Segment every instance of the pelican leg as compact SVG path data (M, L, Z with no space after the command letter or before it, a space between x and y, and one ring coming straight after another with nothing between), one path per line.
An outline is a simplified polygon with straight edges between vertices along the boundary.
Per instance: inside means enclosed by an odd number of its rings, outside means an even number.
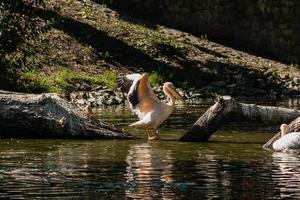
M146 129L147 135L148 135L148 139L149 141L151 137L152 137L150 133L150 129Z
M153 130L155 129L148 129L149 133L153 132L151 133L153 134L148 134L148 140L158 140L159 139L159 135L156 133L157 132ZM153 135L154 133L154 137Z

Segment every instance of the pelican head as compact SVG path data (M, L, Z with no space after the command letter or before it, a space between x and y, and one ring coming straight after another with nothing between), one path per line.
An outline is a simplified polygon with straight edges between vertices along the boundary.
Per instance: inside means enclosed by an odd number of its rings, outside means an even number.
M289 133L289 128L287 124L282 124L280 127L281 133L281 137Z
M181 95L177 92L174 85L172 84L174 83L169 82L165 82L163 86L164 91L167 93L169 93L170 97L172 96L173 97L176 99L181 100L179 101L185 102L185 101Z

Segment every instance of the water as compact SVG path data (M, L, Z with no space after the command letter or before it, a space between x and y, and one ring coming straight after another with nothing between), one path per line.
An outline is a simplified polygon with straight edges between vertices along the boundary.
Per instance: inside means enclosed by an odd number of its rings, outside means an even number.
M127 128L127 125L136 119L126 107L109 108L105 110L98 110L96 117L100 117L112 122L139 137L140 139L128 141L68 140L36 140L0 139L0 199L8 199L147 199L283 199L300 198L300 154L293 152L284 153L264 151L261 146L266 141L277 131L278 125L249 124L245 123L232 123L215 133L209 143L184 143L176 141L192 123L209 106L214 102L210 100L205 100L187 106L181 106L161 128L160 133L162 141L147 142L144 131ZM278 102L272 102L272 105L278 105L299 108L299 100L287 100ZM259 104L270 104L265 102Z

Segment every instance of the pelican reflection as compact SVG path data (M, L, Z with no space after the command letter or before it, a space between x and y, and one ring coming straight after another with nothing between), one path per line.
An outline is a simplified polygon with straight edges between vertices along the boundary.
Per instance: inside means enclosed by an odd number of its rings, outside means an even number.
M273 171L273 179L277 185L277 189L279 190L281 198L291 197L296 198L300 198L300 154L297 152L275 152L272 154L273 160L273 164L278 168Z
M158 145L156 144L142 143L144 144L140 144L134 145L130 148L129 153L126 159L127 165L125 177L127 181L126 197L136 199L136 198L149 199L155 199L159 198L166 199L170 199L175 196L174 192L171 189L170 184L175 181L172 177L172 172L173 168L172 161L172 155L170 150L167 150L153 147L152 145Z

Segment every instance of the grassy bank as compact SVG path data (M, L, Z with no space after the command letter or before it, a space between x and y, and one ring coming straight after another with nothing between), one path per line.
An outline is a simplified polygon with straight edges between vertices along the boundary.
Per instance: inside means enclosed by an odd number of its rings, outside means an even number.
M247 78L249 72L251 77L265 79L272 85L274 81L279 84L282 77L299 76L299 70L293 65L287 65L241 52L212 42L205 36L196 37L186 33L152 24L128 17L120 15L97 1L85 1L67 0L62 2L57 0L48 0L41 6L25 4L22 15L28 20L33 20L30 29L26 30L24 34L18 35L18 43L0 59L5 68L5 75L0 76L0 88L31 92L57 92L61 94L78 90L90 90L96 85L101 84L115 89L117 73L142 72L146 71L151 73L150 77L152 84L158 85L165 81L173 81L176 85L184 88L195 87L200 88L212 82L223 81L230 84L239 73ZM32 33L32 30L39 30L30 37L25 37L26 33Z
M73 71L67 69L63 69L53 73L50 75L48 75L43 72L34 70L28 71L22 74L20 83L19 83L26 92L38 92L36 93L45 92L50 92L62 94L67 93L78 90L91 90L93 86L100 85L98 84L105 85L110 88L116 88L116 84L117 72L113 71L107 71L99 75L91 75L84 72Z

